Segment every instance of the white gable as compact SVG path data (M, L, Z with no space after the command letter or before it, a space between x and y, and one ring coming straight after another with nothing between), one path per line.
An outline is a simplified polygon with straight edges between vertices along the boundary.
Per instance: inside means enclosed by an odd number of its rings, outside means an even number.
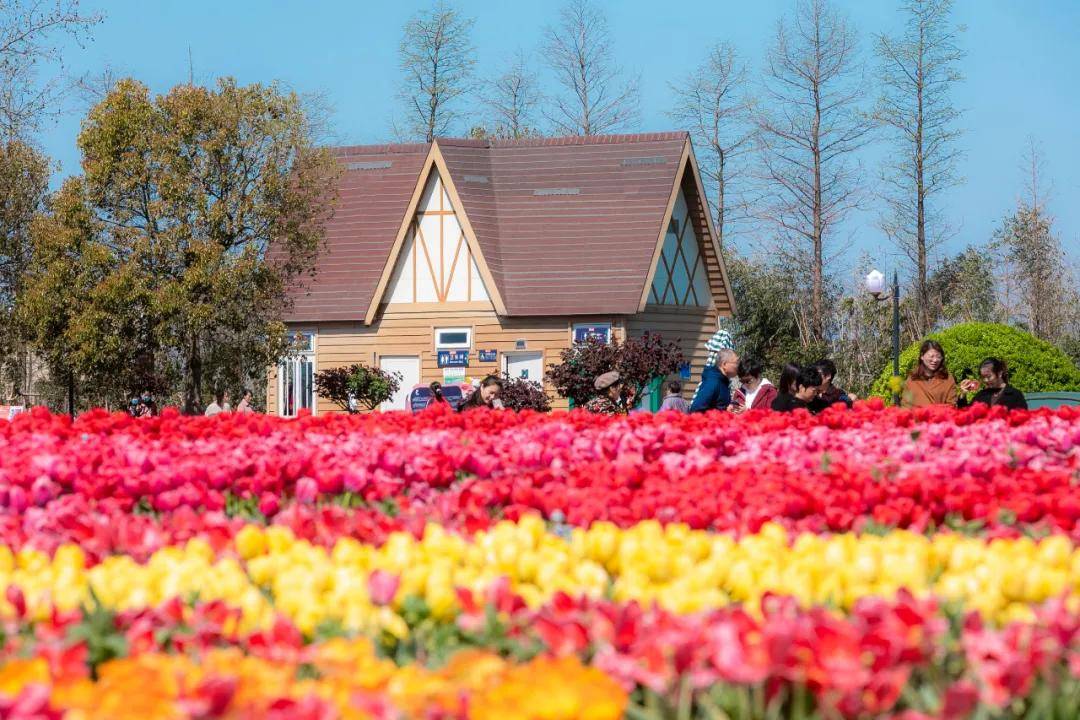
M677 305L707 307L712 303L705 262L700 250L700 241L693 226L684 194L680 191L676 199L658 263L648 302L660 305Z
M386 296L389 303L425 303L487 301L489 297L449 197L437 171L433 169L417 208L417 212L408 230L392 276Z

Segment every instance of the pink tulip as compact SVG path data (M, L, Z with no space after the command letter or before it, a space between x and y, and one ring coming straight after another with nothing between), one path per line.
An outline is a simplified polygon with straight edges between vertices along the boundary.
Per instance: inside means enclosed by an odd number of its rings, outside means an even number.
M377 568L368 576L368 590L371 601L377 606L387 606L392 604L400 584L400 576Z
M319 490L317 482L309 477L302 477L296 481L296 497L299 502L309 504L314 504L318 498L319 494Z

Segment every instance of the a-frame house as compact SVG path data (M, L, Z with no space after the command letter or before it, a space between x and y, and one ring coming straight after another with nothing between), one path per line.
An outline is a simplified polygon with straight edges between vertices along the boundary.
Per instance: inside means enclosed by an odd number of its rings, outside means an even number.
M292 289L292 305L286 320L297 339L298 353L271 373L267 402L271 411L290 416L305 408L324 413L335 408L314 398L312 375L317 371L360 361L403 374L403 390L386 407L405 408L407 393L414 385L503 372L538 380L564 349L589 334L618 338L652 332L680 342L691 363L682 373L696 379L706 356L705 342L733 310L729 286L689 136L679 132L636 135L483 141L440 138L430 144L341 147L333 152L343 168L335 211L313 275Z

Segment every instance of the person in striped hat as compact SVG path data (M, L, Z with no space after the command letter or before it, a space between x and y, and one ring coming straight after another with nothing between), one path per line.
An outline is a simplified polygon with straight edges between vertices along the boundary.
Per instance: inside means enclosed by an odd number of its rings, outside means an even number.
M709 352L702 376L691 403L690 413L705 412L709 410L726 410L731 402L731 379L737 376L739 358L733 348L733 343L730 333L719 329L706 343L706 348Z

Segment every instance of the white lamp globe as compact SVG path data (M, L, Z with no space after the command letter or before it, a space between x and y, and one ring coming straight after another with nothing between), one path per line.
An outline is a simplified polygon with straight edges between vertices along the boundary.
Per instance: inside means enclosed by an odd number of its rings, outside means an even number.
M876 296L881 295L885 289L885 276L880 272L875 269L870 272L866 277L865 281L866 289L872 294Z

